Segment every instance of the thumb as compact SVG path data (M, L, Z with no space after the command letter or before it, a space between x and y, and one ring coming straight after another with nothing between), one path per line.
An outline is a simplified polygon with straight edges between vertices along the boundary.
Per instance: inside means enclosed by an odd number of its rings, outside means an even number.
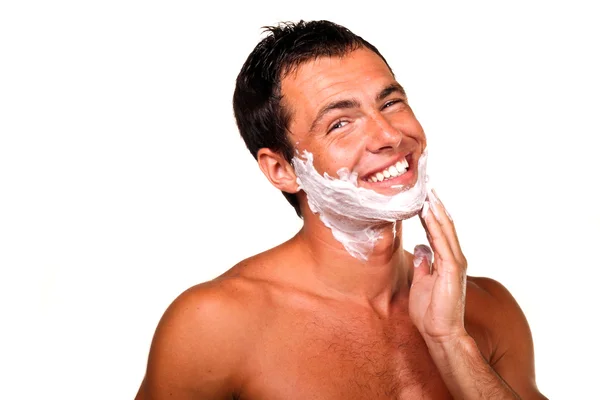
M413 279L413 283L420 280L423 277L431 274L431 267L432 263L433 253L429 246L421 244L416 246L415 245L413 263L414 261Z

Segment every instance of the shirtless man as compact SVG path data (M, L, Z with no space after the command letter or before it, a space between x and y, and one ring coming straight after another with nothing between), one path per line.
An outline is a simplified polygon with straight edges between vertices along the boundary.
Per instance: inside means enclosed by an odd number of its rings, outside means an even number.
M418 184L420 172L417 162L426 151L426 137L386 61L373 46L346 29L324 20L272 27L247 60L238 76L233 105L240 133L267 179L284 193L304 221L302 229L289 241L239 263L221 276L186 290L169 306L159 324L151 346L147 371L136 400L249 399L253 400L360 399L545 399L536 387L532 339L526 318L510 293L497 281L466 276L467 262L461 250L453 222L434 192L427 192L419 214L431 247L418 245L413 255L402 249L402 222L379 221L380 234L365 258L353 254L310 207L306 189L291 159L306 150L312 154L316 171L336 178L343 167L358 174L357 186L389 196ZM387 168L404 159L409 163L405 173ZM392 171L392 179L378 180L376 172Z

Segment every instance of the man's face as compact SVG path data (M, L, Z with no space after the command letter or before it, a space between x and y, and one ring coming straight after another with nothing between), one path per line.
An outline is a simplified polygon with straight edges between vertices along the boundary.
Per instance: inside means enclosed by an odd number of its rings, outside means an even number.
M406 188L413 186L417 179L417 166L418 160L426 146L426 139L423 130L406 101L406 95L383 60L372 51L362 48L352 52L341 58L322 58L304 63L295 71L287 75L282 81L283 105L291 112L290 139L298 151L309 150L314 156L314 166L320 174L326 173L337 178L337 171L345 167L358 174L358 185L390 196L400 191L392 186L402 185Z

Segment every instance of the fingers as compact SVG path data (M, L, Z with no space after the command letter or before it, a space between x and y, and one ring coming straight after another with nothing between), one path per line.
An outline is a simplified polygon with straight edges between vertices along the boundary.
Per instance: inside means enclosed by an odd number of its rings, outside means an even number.
M449 261L454 259L455 257L440 223L433 212L433 208L435 205L430 201L426 201L421 216L421 221L426 231L427 237L435 254L435 258L434 267L437 267L439 261ZM439 213L439 210L435 212Z
M434 261L433 268L437 270L440 265L440 261L450 262L458 267L466 268L466 260L461 249L453 222L449 214L439 199L434 191L428 191L428 199L425 203L421 215L421 221L426 231L428 239L435 253L436 261Z
M430 206L443 231L455 257L462 258L463 256L458 239L454 223L451 217L443 204L439 199L436 192L433 189L428 192L428 198L430 201Z

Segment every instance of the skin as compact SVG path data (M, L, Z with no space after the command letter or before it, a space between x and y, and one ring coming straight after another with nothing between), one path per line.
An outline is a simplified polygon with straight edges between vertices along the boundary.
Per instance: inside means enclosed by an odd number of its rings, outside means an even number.
M536 388L532 338L525 316L508 290L495 280L466 276L467 261L461 250L455 226L438 197L432 191L420 217L431 247L418 247L414 255L402 249L402 224L387 224L367 263L351 257L307 206L305 194L298 189L292 167L278 154L262 148L257 158L261 170L276 188L299 195L305 226L290 241L241 262L215 280L192 287L180 295L166 311L157 328L150 351L147 371L136 400L190 399L453 399L545 399ZM425 136L401 89L384 90L398 84L384 62L370 50L358 49L341 58L322 58L305 63L282 80L283 102L293 113L289 137L298 149L313 152L316 170L335 176L337 170L346 166L363 178L402 154L411 153L416 161L427 145ZM390 195L397 189L359 179L359 185ZM349 99L342 108L334 108L315 123L315 118L326 105ZM407 184L415 184L416 168L404 178Z

